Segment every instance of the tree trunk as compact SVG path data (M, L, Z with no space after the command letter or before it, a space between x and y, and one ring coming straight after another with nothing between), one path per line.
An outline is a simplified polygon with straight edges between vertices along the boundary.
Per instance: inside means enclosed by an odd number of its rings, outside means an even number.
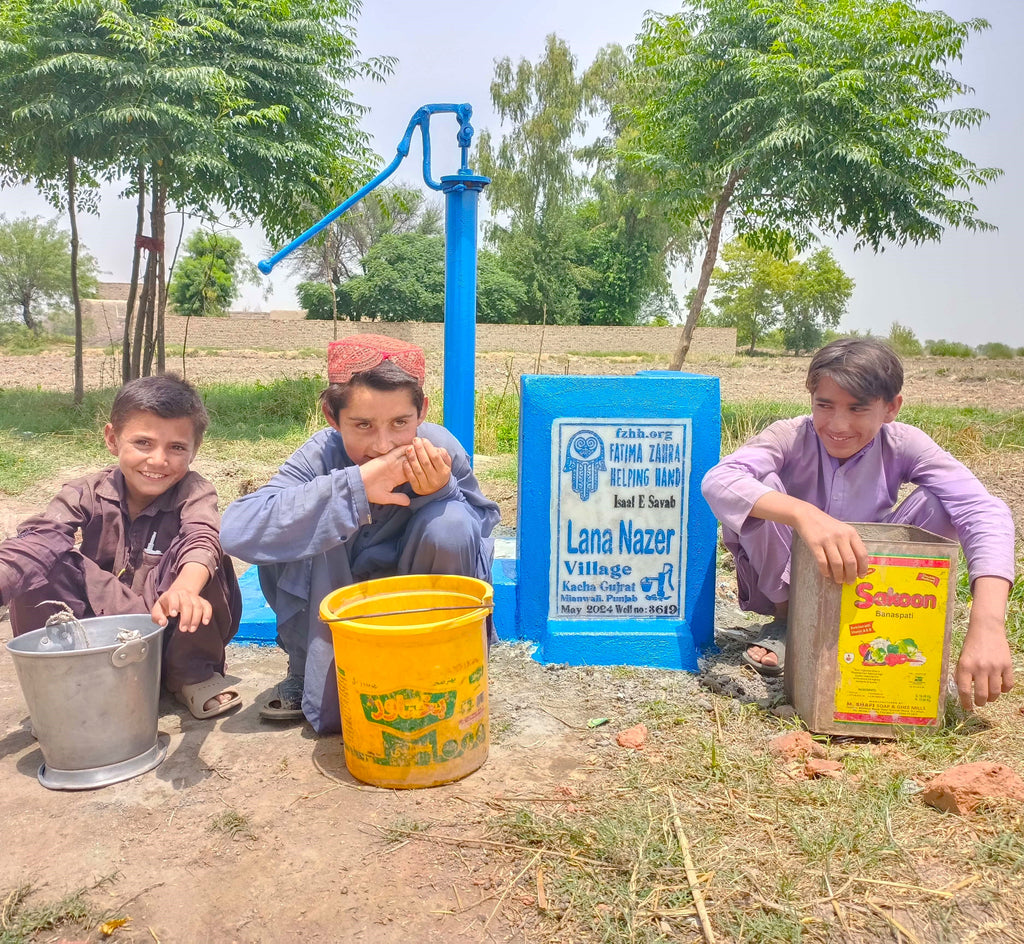
M138 363L137 376L149 376L152 357L152 344L151 340L153 327L154 311L156 299L156 271L157 261L155 252L149 251L143 288L144 296L144 303L139 315L139 320L135 330L138 341L137 349L133 354Z
M670 365L670 370L681 370L690 346L694 329L703 307L719 248L724 218L737 185L742 177L740 172L732 171L715 205L712 223L696 289L693 296L680 341Z
M147 257L142 292L138 310L136 314L133 335L133 341L131 353L131 380L141 376L144 329L148 311L152 302L151 284L153 267L153 253L149 251Z
M330 283L330 287L332 296L333 339L337 341L338 323L338 312L336 292L336 285L332 276Z
M35 333L39 328L39 324L31 314L31 295L27 292L23 297L21 301L23 321L28 328Z
M122 343L122 384L132 379L132 357L133 321L135 310L141 254L140 238L143 232L145 217L145 201L146 187L145 166L141 160L137 163L136 174L138 186L137 220L131 273Z
M74 157L68 157L67 164L68 207L71 237L70 267L72 296L75 320L74 389L74 404L81 404L84 399L84 347L82 309L78 278L79 234L78 235L76 202L77 198L77 167Z
M151 375L154 349L154 323L158 299L158 280L157 273L162 265L162 248L156 234L161 225L158 221L161 186L157 164L150 164L150 222L151 236L146 240L147 256L141 303L134 325L134 343L131 360L133 378Z
M161 181L158 188L159 196L156 202L156 210L153 220L153 232L158 244L159 263L157 271L157 298L155 342L156 346L156 372L162 374L166 371L165 316L167 304L167 279L165 275L165 250L167 184Z

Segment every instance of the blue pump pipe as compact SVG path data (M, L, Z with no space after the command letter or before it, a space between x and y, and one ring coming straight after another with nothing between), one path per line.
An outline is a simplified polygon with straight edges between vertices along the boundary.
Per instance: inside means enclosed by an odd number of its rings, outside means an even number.
M445 326L444 331L444 424L461 443L472 461L474 449L475 349L477 258L477 228L479 197L490 178L474 174L468 165L468 153L472 138L471 105L464 104L429 104L418 109L410 121L392 162L370 181L328 214L269 258L258 263L258 269L265 275L296 249L323 230L393 174L408 155L414 131L419 128L422 140L424 181L429 188L445 194L446 210ZM429 122L432 114L455 113L459 126L457 139L461 152L461 165L457 174L442 177L439 183L431 178Z

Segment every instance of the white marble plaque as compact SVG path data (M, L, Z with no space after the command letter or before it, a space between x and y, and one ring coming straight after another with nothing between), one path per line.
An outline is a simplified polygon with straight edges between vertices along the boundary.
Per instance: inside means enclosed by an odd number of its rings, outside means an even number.
M651 618L680 619L684 609L688 494L692 419L592 419L556 418L552 426L552 492L551 531L553 544L549 615L553 618L620 619Z

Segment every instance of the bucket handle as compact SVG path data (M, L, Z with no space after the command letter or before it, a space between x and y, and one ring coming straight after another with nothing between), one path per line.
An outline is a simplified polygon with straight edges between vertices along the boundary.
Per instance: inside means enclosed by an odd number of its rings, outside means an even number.
M148 651L148 641L141 639L135 639L124 643L111 653L111 662L116 669L144 660Z
M494 609L494 605L481 602L470 605L438 606L409 609L367 614L360 614L345 618L341 617L336 613L331 613L331 620L321 620L321 622L341 621L343 622L396 616L400 615L424 613L439 611L455 611L483 609L490 612Z

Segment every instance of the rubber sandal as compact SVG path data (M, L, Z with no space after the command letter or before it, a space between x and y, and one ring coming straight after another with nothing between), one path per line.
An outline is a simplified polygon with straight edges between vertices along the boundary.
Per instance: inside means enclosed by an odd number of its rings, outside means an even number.
M786 650L785 635L786 628L785 624L766 624L767 631L751 642L750 646L760 647L776 654L778 661L777 665L766 665L753 658L746 649L742 652L741 658L744 663L752 668L759 674L766 677L779 677L784 671Z
M305 720L301 705L303 692L303 680L295 677L289 676L277 686L275 696L267 701L260 709L259 714L264 720L277 721L298 721Z
M175 698L189 710L196 719L205 720L227 712L241 704L241 697L238 691L228 686L223 675L216 673L202 682L186 684L175 694ZM223 702L219 701L210 709L204 709L205 703L219 694L229 694L233 696L230 700Z

